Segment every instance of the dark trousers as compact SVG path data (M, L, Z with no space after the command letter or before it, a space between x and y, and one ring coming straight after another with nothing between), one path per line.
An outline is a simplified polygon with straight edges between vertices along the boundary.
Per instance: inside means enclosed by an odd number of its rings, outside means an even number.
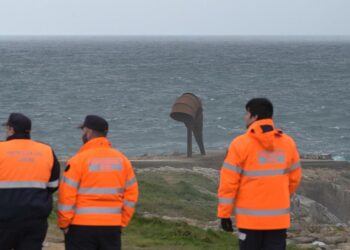
M16 222L16 224L9 223L5 224L0 224L0 250L41 250L47 231L48 225L46 220L39 220L41 221L26 222L20 223Z
M286 229L276 230L255 230L239 229L239 234L238 236L239 240L239 244L240 250L286 250L286 239L287 235L286 233Z
M65 246L66 250L121 250L121 226L90 226L70 225L68 232L65 236Z

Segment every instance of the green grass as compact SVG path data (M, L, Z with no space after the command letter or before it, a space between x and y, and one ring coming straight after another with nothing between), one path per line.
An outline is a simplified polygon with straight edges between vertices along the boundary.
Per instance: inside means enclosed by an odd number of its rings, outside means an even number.
M153 214L170 216L171 217L184 217L203 221L212 221L216 219L216 208L217 200L215 196L217 186L212 180L194 174L174 173L151 173L145 173L138 175L138 179L140 192L139 202L136 210L141 213L146 212ZM214 194L206 193L208 192L212 192Z
M135 216L130 224L123 232L123 244L126 249L181 249L185 250L214 249L222 250L231 249L237 249L237 238L233 235L229 233L201 229L182 222L171 222L156 218L144 218L139 216Z
M234 234L221 231L206 230L195 227L182 222L172 222L156 218L144 218L136 214L129 226L123 230L122 243L124 249L133 250L140 249L151 250L164 250L168 249L173 250L200 250L204 249L213 250L238 250L238 240ZM294 246L288 246L287 250L301 250L295 246Z

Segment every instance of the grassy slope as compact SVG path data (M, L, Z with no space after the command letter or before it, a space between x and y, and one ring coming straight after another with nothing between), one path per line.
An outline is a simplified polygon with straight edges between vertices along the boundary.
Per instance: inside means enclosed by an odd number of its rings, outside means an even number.
M197 227L191 226L183 222L173 222L156 218L144 218L141 214L148 213L161 216L182 217L198 220L202 224L216 220L216 205L217 177L209 178L193 173L189 173L166 171L159 171L155 172L145 172L137 174L140 191L140 196L137 208L138 215L135 216L129 226L123 232L123 248L132 250L137 249L156 250L171 249L176 250L223 249L238 249L237 244L237 240L234 235L220 231L206 230ZM55 227L51 227L50 234L55 237L60 234ZM50 218L51 224L55 224L55 214ZM297 249L290 246L288 249Z
M202 221L211 221L216 220L216 194L217 184L213 181L204 177L194 174L170 172L164 172L156 173L152 172L150 173L143 173L138 175L138 179L140 187L140 198L137 210L139 212L147 212L152 214L163 215L173 217L183 217L190 218Z
M211 230L205 230L195 227L194 227L182 222L171 222L160 219L152 218L153 219L136 216L128 228L123 231L123 244L125 249L177 249L181 250L218 249L237 249L237 239L228 233L218 232Z

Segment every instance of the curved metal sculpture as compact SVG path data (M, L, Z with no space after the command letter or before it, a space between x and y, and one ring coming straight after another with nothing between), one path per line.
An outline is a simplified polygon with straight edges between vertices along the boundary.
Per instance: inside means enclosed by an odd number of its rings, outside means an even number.
M177 98L172 108L170 115L173 119L177 121L184 122L187 129L187 156L190 157L192 156L192 131L199 147L201 154L205 156L205 151L203 141L203 113L202 104L200 98L195 95L191 93L185 93Z

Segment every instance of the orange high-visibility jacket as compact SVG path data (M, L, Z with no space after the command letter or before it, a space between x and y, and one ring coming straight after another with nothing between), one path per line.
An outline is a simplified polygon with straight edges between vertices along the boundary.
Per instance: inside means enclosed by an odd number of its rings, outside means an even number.
M111 143L104 137L100 137L91 140L84 144L77 154L69 160L59 187L58 224L60 228L66 228L70 225L119 226L123 227L127 226L135 210L135 205L138 198L138 186L134 172L131 164L127 157L118 151L112 148Z
M301 168L299 156L296 146L292 138L276 129L271 119L263 119L255 122L248 128L246 133L234 139L229 148L220 173L220 183L218 193L218 218L229 218L234 208L235 211L236 224L238 228L257 230L287 229L290 225L290 196L296 191L301 179Z
M56 191L58 187L60 167L58 162L51 147L45 144L34 141L28 138L22 138L17 134L7 141L0 142L0 222L28 221L30 220L47 219L52 209L52 193Z

